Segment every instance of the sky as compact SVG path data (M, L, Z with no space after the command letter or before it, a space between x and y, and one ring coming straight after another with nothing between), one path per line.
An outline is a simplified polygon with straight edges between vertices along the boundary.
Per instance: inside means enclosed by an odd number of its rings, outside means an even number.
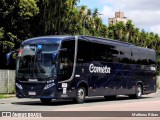
M125 16L126 17L132 21L136 27L140 28L140 30L143 29L147 32L151 32L158 33L160 36L160 0L79 0L81 1L77 4L80 5L85 5L89 8L93 10L98 7L99 13L103 14L101 16L103 23L107 25L108 27L108 18L113 18L115 14L116 11L123 11Z

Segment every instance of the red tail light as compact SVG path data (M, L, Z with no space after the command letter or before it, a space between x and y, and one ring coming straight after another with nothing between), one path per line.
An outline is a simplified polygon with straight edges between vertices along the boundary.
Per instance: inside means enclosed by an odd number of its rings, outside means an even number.
M22 52L22 48L21 50L20 48L18 56L21 56Z

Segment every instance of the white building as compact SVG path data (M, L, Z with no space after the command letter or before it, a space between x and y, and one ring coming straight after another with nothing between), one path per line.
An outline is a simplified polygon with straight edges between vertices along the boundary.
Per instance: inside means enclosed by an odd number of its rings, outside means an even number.
M108 21L109 25L113 25L116 24L116 23L121 21L124 22L125 25L128 20L125 16L124 18L124 12L122 12L118 11L120 12L115 12L115 18L109 18Z

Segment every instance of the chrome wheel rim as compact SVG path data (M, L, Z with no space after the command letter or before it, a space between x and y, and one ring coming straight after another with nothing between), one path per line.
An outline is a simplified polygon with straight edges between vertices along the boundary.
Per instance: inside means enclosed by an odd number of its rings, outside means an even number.
M142 92L141 87L138 87L137 90L137 94L139 98L142 94Z
M84 99L84 90L82 88L78 90L78 98L80 99Z

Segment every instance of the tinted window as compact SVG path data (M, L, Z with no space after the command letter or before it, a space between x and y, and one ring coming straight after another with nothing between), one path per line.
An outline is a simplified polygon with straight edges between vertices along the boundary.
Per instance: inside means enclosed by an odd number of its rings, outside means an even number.
M141 64L144 65L148 65L149 63L148 64L147 53L149 51L143 50L141 50L141 54L142 52L141 57Z
M132 54L133 64L141 64L141 57L143 54L140 49L132 48Z
M148 57L149 65L154 64L156 64L156 56L155 52L149 51L148 53Z
M126 46L121 46L119 47L120 55L119 55L121 63L131 64L131 52L130 47Z
M96 61L112 62L119 62L119 56L118 58L119 53L117 47L118 46L112 45L106 45L102 44L92 43L93 45L93 60Z
M137 64L146 65L150 64L147 62L149 62L147 58L148 51L142 48L137 48L139 49L135 48L132 48L132 58L133 64Z
M75 47L75 41L73 40L71 41L66 41L62 42L61 51L60 49L59 58L59 63L60 61L59 66L59 77L60 81L67 80L71 77L73 70L74 59Z
M78 42L78 46L77 59L77 63L86 63L92 61L92 46L91 42L88 42L80 40Z
M92 43L93 49L93 60L96 61L107 61L108 56L107 55L106 46L102 44Z

